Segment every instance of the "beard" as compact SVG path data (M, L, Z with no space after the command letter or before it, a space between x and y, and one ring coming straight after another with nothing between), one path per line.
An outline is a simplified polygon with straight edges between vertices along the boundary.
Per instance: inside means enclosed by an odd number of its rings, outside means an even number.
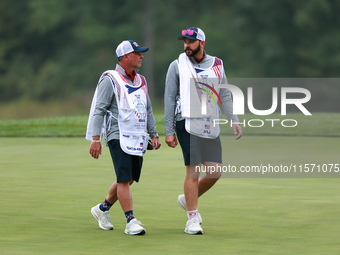
M200 43L197 48L193 50L192 51L191 49L187 47L185 50L185 52L188 57L192 57L196 55L201 49ZM191 50L191 52L192 53L187 52L187 50Z

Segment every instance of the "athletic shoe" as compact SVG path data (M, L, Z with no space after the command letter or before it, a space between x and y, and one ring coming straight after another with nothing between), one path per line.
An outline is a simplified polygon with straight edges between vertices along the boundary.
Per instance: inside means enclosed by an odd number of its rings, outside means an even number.
M185 196L184 194L180 195L179 194L177 201L180 207L184 209L186 211L187 211L187 207L186 203ZM197 216L199 221L199 224L202 224L203 220L202 222L202 218L199 212L198 212Z
M198 218L192 218L192 219L187 221L185 230L184 231L185 233L194 235L197 234L203 234L203 230L200 225Z
M113 226L110 221L111 221L110 212L108 211L104 211L106 212L101 211L99 207L101 205L99 204L91 208L91 213L95 219L96 218L98 221L99 227L104 230L113 230Z
M127 222L126 228L124 232L125 234L136 235L144 235L146 233L145 229L141 226L139 225L144 225L141 222L136 219L132 219L128 224Z
M179 194L177 201L180 207L184 209L186 211L187 211L187 207L186 203L185 196L186 195L182 194L180 196Z

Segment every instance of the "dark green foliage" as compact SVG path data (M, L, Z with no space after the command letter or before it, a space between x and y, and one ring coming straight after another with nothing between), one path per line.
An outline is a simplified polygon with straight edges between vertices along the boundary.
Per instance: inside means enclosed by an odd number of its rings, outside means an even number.
M119 0L19 0L14 5L12 0L1 0L0 5L0 102L24 98L42 101L66 97L80 91L93 91L100 73L108 69L114 69L117 62L115 56L115 48L122 40L133 39L142 44L151 47L144 60L146 66L142 66L141 72L148 77L152 97L162 98L164 88L165 75L170 62L176 58L183 49L182 42L177 40L181 30L191 26L201 27L205 31L207 38L206 50L209 54L218 56L224 60L226 72L229 77L338 77L340 65L340 34L337 30L340 26L340 19L337 13L340 6L340 0L321 0L299 1L286 0L270 1L220 1L187 0L161 1L149 0L138 4L132 0L123 1Z

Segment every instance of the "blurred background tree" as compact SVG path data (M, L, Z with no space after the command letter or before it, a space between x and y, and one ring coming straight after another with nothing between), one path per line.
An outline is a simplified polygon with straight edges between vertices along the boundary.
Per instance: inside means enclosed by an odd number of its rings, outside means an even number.
M89 95L83 99L84 105L88 105L100 74L106 69L114 69L117 62L115 55L115 48L122 40L131 39L136 40L140 45L150 47L149 52L145 53L144 63L140 72L147 77L151 97L155 102L163 100L165 76L169 65L183 50L183 43L177 40L181 30L193 26L198 26L205 31L207 39L206 50L208 54L217 56L223 59L227 75L232 78L253 77L338 77L340 68L340 19L337 12L340 8L340 0L303 0L299 1L287 0L266 1L236 0L182 0L163 1L149 0L141 2L129 0L19 0L14 3L10 0L1 0L0 5L0 100L1 104L24 99L42 102L61 99L71 99L81 95Z

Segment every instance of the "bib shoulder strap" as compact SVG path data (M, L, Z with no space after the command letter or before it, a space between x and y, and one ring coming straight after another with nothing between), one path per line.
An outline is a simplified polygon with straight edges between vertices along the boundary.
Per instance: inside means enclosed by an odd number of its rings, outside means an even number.
M143 75L137 74L140 80L140 88L144 91L146 95L148 94L147 91L148 87L147 89L147 83L145 77Z
M214 57L214 62L212 67L211 68L215 73L216 76L220 79L222 79L223 75L223 69L224 71L223 64L222 60L216 57Z
M113 73L114 75L115 70L108 70L104 72L103 72L101 76L100 75L99 83L104 77L108 77L109 78L111 82L113 87L115 86L115 84L113 80L113 75L114 77Z
M221 65L222 65L222 60L216 57L215 58L213 66L214 67Z
M141 82L141 86L143 86L147 87L147 83L145 77L142 75L140 75L138 74L140 78Z

